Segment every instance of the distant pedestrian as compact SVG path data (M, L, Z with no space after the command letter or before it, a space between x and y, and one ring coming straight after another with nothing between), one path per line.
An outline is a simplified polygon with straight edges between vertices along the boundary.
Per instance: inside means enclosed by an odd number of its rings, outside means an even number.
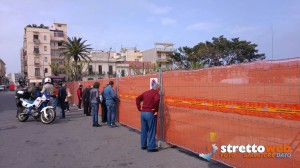
M77 89L78 103L78 110L82 110L81 106L82 102L82 93L83 95L82 89L82 85L79 85L78 89Z
M92 86L88 85L87 86L83 91L83 96L82 96L84 108L84 114L87 116L91 116L91 104L89 99L90 97L90 93L91 87Z
M107 118L108 126L112 127L111 128L115 127L119 127L115 124L116 112L116 104L118 100L118 99L115 94L113 89L114 83L113 81L110 81L108 86L104 89L103 94L105 101L105 102L107 109Z
M103 90L101 94L102 98L101 102L101 106L102 116L101 114L102 119L102 123L106 123L107 121L107 108L105 102L106 102L104 96L104 89L110 84L107 84L107 85L103 87Z
M136 104L137 108L141 113L141 149L145 150L147 149L149 153L150 152L156 152L158 151L156 147L155 139L157 123L157 114L159 107L160 97L159 93L161 85L159 83L155 83L154 85L153 83L152 89L145 92L140 95L136 98ZM143 102L143 106L141 108L141 102ZM148 145L147 143L148 140Z
M89 99L91 104L92 110L92 115L93 127L100 127L102 126L98 124L98 109L100 101L99 96L99 90L100 84L99 82L95 82L93 85L93 87L90 91L90 95Z
M61 82L59 83L58 96L58 101L61 108L61 115L60 119L64 119L65 117L65 100L67 96L67 94L66 90L63 86Z
M66 90L67 95L65 101L65 108L66 112L70 112L69 104L69 100L72 96L72 93L71 95L70 90L66 83L64 83L63 86Z

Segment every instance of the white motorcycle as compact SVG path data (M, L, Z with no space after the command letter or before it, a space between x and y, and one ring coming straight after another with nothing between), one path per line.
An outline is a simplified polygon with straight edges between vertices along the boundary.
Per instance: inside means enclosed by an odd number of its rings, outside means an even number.
M48 124L52 123L55 120L56 116L56 112L55 112L53 107L47 105L50 99L50 96L46 94L44 94L40 97L38 97L34 100L33 101L22 98L19 99L22 106L18 109L17 116L18 120L21 122L25 122L29 117L30 116L34 117L36 119L40 118L43 124ZM18 91L17 94L20 95L24 94L24 91Z

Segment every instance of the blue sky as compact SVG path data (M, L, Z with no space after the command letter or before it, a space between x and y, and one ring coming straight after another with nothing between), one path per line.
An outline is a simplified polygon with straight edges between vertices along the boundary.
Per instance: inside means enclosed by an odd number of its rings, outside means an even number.
M278 59L300 57L300 0L294 0L182 0L108 0L27 0L0 0L0 58L5 61L7 69L7 73L20 71L20 50L23 41L24 27L29 24L43 24L49 26L54 22L64 23L68 24L68 36L74 36L81 37L91 44L94 49L103 50L108 50L111 46L114 51L119 51L121 47L136 47L141 50L149 49L154 47L154 42L171 42L175 44L174 48L178 48L182 46L187 46L192 47L200 42L211 41L212 37L218 37L222 35L229 39L238 37L242 40L250 41L258 45L259 53L265 53L268 59L272 59L272 28L273 30L273 58Z

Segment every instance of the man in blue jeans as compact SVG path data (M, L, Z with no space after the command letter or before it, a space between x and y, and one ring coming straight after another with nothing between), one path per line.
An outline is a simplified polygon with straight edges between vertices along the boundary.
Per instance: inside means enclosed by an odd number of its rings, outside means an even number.
M159 107L160 97L159 93L161 86L159 83L155 83L152 85L152 89L147 91L140 95L136 98L136 104L138 109L141 113L141 148L142 150L146 150L146 148L148 152L157 152L158 150L156 147L155 138L156 134L157 120L157 114ZM143 104L142 109L140 103L143 102ZM147 138L148 140L148 146L147 143Z
M116 112L116 104L118 100L118 99L115 94L113 88L114 82L112 81L110 81L108 86L104 89L103 94L104 100L105 98L105 102L107 109L107 122L108 126L112 128L117 127L119 127L115 124Z

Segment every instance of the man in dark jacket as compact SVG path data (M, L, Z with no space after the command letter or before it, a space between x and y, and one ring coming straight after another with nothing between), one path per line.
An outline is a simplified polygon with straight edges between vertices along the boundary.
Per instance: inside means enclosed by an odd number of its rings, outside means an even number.
M90 99L89 101L91 86L89 85L84 89L82 98L83 100L84 110L84 114L86 114L86 116L91 116L91 108Z
M159 92L160 90L161 85L157 83L152 84L152 89L145 92L140 95L136 98L136 102L137 108L141 113L141 149L145 150L146 149L150 152L157 152L155 140L156 131L157 123L157 113L159 108L160 98ZM141 108L141 102L143 102L143 106ZM148 140L148 145L147 143Z
M58 96L58 101L61 108L61 115L60 119L66 118L65 117L65 100L67 96L67 93L65 88L63 87L61 82L59 83Z

